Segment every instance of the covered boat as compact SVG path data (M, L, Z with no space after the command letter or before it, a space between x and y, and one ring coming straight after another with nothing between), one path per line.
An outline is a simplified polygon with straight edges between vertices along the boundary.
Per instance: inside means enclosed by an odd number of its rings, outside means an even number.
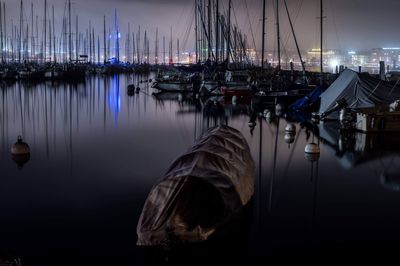
M152 189L147 199L138 223L137 231L138 237L137 245L148 246L165 246L174 243L198 243L220 234L234 222L245 205L249 202L254 192L255 165L251 155L249 147L246 141L239 131L226 126L219 126L204 133L200 139L183 155L174 162L165 175Z
M352 70L346 69L335 81L321 96L321 103L319 112L323 118L325 113L327 114L337 106L340 101L345 103L344 106L351 109L375 107L381 105L387 105L392 103L400 98L400 85L388 82L372 77L367 74L358 73ZM325 118L337 119L340 116L338 110L329 114Z

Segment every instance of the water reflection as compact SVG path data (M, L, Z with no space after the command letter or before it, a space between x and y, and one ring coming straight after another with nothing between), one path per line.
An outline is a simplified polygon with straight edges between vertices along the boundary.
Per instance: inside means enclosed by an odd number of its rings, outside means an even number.
M248 263L263 258L269 258L285 254L311 254L313 250L328 250L340 246L352 250L360 244L381 249L391 244L395 246L400 233L398 229L399 175L399 139L394 135L381 136L341 133L334 124L325 123L318 126L308 126L303 119L286 118L278 117L274 106L268 111L253 109L250 104L217 97L202 99L190 94L159 93L151 88L150 76L89 77L85 83L72 84L58 83L27 84L21 83L1 84L0 98L0 166L2 170L0 192L0 235L0 253L30 255L31 265L39 265L43 256L37 246L45 247L55 257L71 247L93 265L93 258L99 262L109 261L115 264L115 258L122 264L144 264L145 251L136 247L135 228L145 200L151 188L164 173L174 159L183 152L207 129L216 125L228 125L241 131L248 142L257 165L256 192L248 210L243 227L226 242L237 247L219 252L223 262L223 254L234 261L239 257ZM32 150L30 159L20 171L10 157L10 147L21 134ZM305 158L305 146L313 142L320 145L321 155L311 160ZM205 247L204 259L212 261L213 248ZM288 123L294 123L297 132L285 132ZM128 84L141 90L129 93ZM150 260L165 259L150 256ZM18 244L10 241L17 238ZM220 244L213 247L220 250Z
M353 169L369 163L377 162L378 166L375 170L383 186L394 191L398 191L397 177L400 173L396 167L400 162L400 142L396 134L368 134L357 132L341 132L338 123L325 123L320 125L319 126L319 135L324 144L331 149L341 166L346 169Z

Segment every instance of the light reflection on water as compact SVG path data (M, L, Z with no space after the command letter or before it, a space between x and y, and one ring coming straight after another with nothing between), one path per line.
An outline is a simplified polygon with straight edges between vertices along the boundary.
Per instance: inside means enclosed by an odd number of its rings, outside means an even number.
M287 122L283 119L276 119L270 122L257 118L255 129L248 128L252 109L247 105L234 106L212 100L198 101L189 96L170 93L154 97L149 83L139 83L150 78L145 76L116 76L108 78L90 77L85 84L48 84L28 85L20 83L2 86L0 105L1 144L0 159L1 178L0 195L0 255L21 257L31 265L51 264L50 260L62 256L68 258L101 263L119 261L123 264L143 264L145 252L135 246L137 221L146 197L152 186L164 173L174 158L186 150L206 128L223 123L239 129L247 139L257 164L256 191L246 232L246 244L240 255L245 260L269 257L287 252L308 254L331 249L380 249L397 247L400 197L396 177L400 146L395 137L378 138L361 136L340 136L336 128L327 124L315 129L321 137L321 159L312 163L305 159L304 147L314 139L313 131L297 124L297 133L289 140L284 131ZM9 150L20 134L31 147L31 160L19 169L10 157ZM127 85L132 83L141 88L141 92L132 96L127 96Z

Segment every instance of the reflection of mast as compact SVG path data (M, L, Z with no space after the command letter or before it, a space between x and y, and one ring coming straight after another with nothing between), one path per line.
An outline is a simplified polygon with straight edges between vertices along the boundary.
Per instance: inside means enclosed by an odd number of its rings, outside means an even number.
M259 207L258 212L260 225L261 225L262 219L262 196L262 156L263 146L262 139L263 133L262 135L263 123L261 116L259 119L260 128L259 137L259 169L258 188L258 201Z
M311 143L306 145L305 150L305 157L310 163L311 161L311 182L314 182L313 203L312 227L314 227L317 211L317 202L318 180L318 168L319 164L318 163L320 156L319 138L317 145L314 141L315 135L315 130L313 130L312 142Z
M274 156L273 165L272 176L270 182L270 186L269 201L269 205L268 210L270 213L272 209L273 193L274 182L276 174L277 153L278 145L278 141L280 125L280 119L278 116L277 124L277 128L275 140Z
M69 132L70 130L69 139L70 159L71 167L72 169L73 161L73 149L72 132L72 88L70 83L69 85L69 119L70 121L69 126L70 124Z
M107 89L107 78L104 78L103 87L104 85L103 92L103 128L105 133L106 129L106 124L107 120L106 122L107 117L106 114L106 105L107 93L106 95Z
M314 162L315 161L311 162L311 178L312 182L314 182L313 202L313 211L312 226L314 227L316 221L317 211L317 199L318 193L317 195L318 189L318 175L319 163L318 161Z
M5 113L5 91L6 91L3 87L2 89L2 120L1 118L2 124L2 150L5 150L5 130L6 126L5 119L6 118ZM0 4L1 6L1 2Z
M54 113L53 118L54 119L53 124L54 122L53 129L53 149L55 154L57 151L57 141L56 143L57 135L57 100L57 93L55 89L52 90L53 94L52 99L54 96L54 105L53 103L54 110L51 112Z
M21 127L22 134L25 138L24 118L23 120L22 100L22 90L21 83L18 83L19 97L20 111Z
M49 156L49 144L48 127L48 114L47 97L47 87L45 82L44 84L44 92L45 110L45 126L46 144L46 157L48 160Z

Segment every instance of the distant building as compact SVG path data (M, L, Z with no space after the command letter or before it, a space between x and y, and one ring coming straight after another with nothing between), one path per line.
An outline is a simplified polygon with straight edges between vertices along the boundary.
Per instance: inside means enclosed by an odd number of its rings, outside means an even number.
M325 71L329 72L333 72L337 65L338 66L344 64L345 58L342 51L338 50L327 50L322 52L323 58L323 63ZM320 66L320 60L321 50L317 48L307 51L307 54L306 61L311 70L317 71Z
M382 48L383 60L381 60L386 62L384 63L394 69L396 69L399 67L400 57L400 47L396 48L397 47L394 47L390 48Z

